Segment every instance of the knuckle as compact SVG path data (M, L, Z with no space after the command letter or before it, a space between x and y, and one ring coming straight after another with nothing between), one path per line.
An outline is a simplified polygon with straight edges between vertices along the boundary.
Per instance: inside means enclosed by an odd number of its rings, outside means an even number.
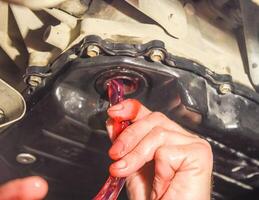
M160 126L156 126L152 128L152 131L155 133L160 133L165 132L165 129L162 127Z
M140 148L137 148L133 150L131 154L131 156L135 158L139 158L142 157L144 153Z
M135 142L137 142L135 138L136 138L135 135L136 135L135 133L135 129L131 128L133 127L128 127L118 136L117 140L118 139L122 142L127 146L130 144L135 144Z
M168 154L167 149L165 147L162 147L158 148L155 154L154 159L159 161L160 159L160 161L165 160L167 160Z
M156 176L160 182L166 184L166 183L170 183L171 182L173 177L172 178L173 174L172 176L172 171L166 173L160 172L161 173L156 175Z
M157 178L161 178L158 180L162 180L165 182L170 182L174 175L172 167L170 165L169 152L167 147L160 147L156 152L154 158L156 163L155 166L155 176L157 176Z
M151 116L155 118L154 119L163 121L166 120L167 120L167 118L163 113L159 112L154 112L150 115L153 115Z
M196 169L198 174L204 174L206 171L206 173L210 171L211 172L213 168L213 156L212 151L210 145L206 144L201 138L200 141L195 143L189 144L191 145L187 148L188 154L188 158L191 166Z
M153 128L152 129L152 135L153 133L155 137L158 141L163 142L166 137L168 133L168 131L162 127L158 126L157 126Z
M204 144L206 147L207 145L207 148L211 150L211 146L209 142L206 140L201 138L200 140L202 140L200 142Z
M212 162L213 158L213 155L211 146L206 140L202 139L201 138L199 143L196 143L197 146L196 147L198 156L202 159L201 160Z
M203 151L209 152L212 152L212 149L210 143L206 140L202 138L199 138L198 141L199 141L198 144L199 142L201 147L200 147L201 149L202 147Z

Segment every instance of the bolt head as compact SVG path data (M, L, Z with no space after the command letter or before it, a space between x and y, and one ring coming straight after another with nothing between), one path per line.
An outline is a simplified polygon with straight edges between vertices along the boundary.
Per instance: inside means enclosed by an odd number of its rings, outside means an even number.
M87 47L87 51L86 54L90 57L95 57L99 55L100 53L100 48L98 46L94 45L90 45Z
M221 94L227 94L231 92L232 90L232 89L231 85L227 84L221 84L219 87L219 92L220 90Z
M205 69L207 74L212 76L213 75L213 71L210 71L212 70L205 68L207 69ZM197 64L196 63L196 65L197 65Z
M41 84L42 80L42 78L37 76L32 75L31 77L30 75L28 82L31 86L36 87L40 84Z
M73 60L77 58L78 56L75 54L71 54L70 56L69 54L69 59Z
M163 60L165 56L163 52L161 50L157 49L153 49L150 53L150 59L154 62L159 62Z
M16 161L21 164L33 164L37 160L35 156L31 154L27 153L21 153L16 156Z

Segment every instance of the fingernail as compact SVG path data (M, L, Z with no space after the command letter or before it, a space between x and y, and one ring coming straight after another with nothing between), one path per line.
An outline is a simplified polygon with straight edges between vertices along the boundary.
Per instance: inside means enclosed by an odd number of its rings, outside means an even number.
M122 153L124 150L124 146L123 142L122 142L119 140L115 140L115 141L110 150L109 149L109 154L112 155L118 155L122 154Z
M112 133L113 131L113 126L111 125L106 125L106 130L107 128L108 133Z
M109 117L106 121L106 126L108 126L112 124L113 122L114 121L110 118Z
M109 108L108 111L119 111L123 109L125 107L120 103L118 104L117 104Z
M151 194L151 195L150 199L153 200L155 200L157 197L157 195L155 191L153 190Z
M42 182L36 181L34 183L34 187L36 188L40 188L42 184L40 183Z
M122 160L115 162L112 167L114 168L121 169L126 168L127 164L125 160Z
M112 123L112 119L108 118L110 119L106 120L106 127L108 132L111 133L112 131L112 126L113 128Z

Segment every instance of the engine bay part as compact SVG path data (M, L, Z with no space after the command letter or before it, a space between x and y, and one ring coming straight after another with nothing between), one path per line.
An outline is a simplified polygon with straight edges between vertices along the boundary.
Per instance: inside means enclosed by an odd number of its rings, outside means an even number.
M26 109L26 104L24 99L19 92L5 82L1 79L0 80L0 92L2 96L3 94L3 98L0 98L0 133L3 128L19 120L25 115Z
M17 118L21 118L25 109L24 97L27 105L26 115L18 122L1 129L0 142L0 166L3 174L0 178L0 184L15 178L31 175L41 175L50 183L50 191L47 200L92 198L96 194L108 175L108 167L110 163L107 153L110 143L104 125L106 118L106 110L109 105L107 94L107 82L115 78L123 81L126 97L138 99L152 110L161 111L186 128L197 133L211 143L214 154L214 176L213 199L218 200L258 199L259 193L259 156L258 128L259 100L256 71L256 51L258 43L256 14L258 9L254 1L222 0L162 0L150 3L145 0L134 1L108 0L67 0L54 7L45 8L33 7L33 9L15 4L10 4L0 1L0 49L0 77L22 93L22 98L3 82L4 87L9 90L0 92L0 124L16 118L8 114L13 112ZM1 101L12 94L16 106L11 106L14 110L7 111L6 104ZM156 7L163 8L163 12L157 12ZM125 194L121 194L120 199L126 199Z
M213 194L215 199L238 199L239 197L251 195L256 192L259 185L257 177L259 148L257 118L259 110L259 98L257 93L250 89L232 81L230 75L219 75L212 72L207 68L192 61L168 53L163 42L157 40L144 44L136 44L116 43L102 39L98 36L89 36L59 57L48 69L41 83L36 87L32 87L24 92L27 102L29 111L24 119L5 131L0 140L2 164L7 173L13 176L1 177L1 182L11 178L33 174L44 176L48 181L53 191L49 194L49 199L81 199L95 195L108 174L107 169L110 162L107 153L110 143L104 127L106 117L106 110L109 104L104 87L105 81L115 77L123 77L124 81L130 80L129 87L133 80L138 83L137 90L129 89L128 97L138 99L151 109L161 111L187 128L200 134L210 142L213 148L215 164L214 179L214 190ZM17 162L15 158L22 153L30 154L38 160L28 166ZM100 55L93 57L86 55L90 45L96 45L100 50ZM162 60L154 62L151 57L155 49L162 52ZM34 67L33 71L37 76L38 67ZM74 172L70 175L63 176L68 171ZM5 162L12 168L6 167Z
M63 47L67 49L79 42L87 35L98 35L106 39L114 40L119 42L136 43L145 43L149 41L158 39L164 42L169 52L198 62L219 74L228 74L232 76L234 80L247 86L252 88L252 85L244 67L235 33L231 30L234 22L224 23L224 19L217 23L220 10L228 6L216 6L218 13L212 12L211 3L207 3L207 0L193 1L170 1L174 9L168 6L168 0L159 1L165 12L160 12L158 18L154 19L150 12L154 12L153 6L148 13L140 12L141 8L137 9L131 5L133 3L119 0L106 1L102 0L88 1L81 1L86 11L84 15L77 15L70 14L71 7L77 8L78 0L68 0L61 4L55 8L46 8L40 11L33 11L25 7L0 2L2 24L0 30L0 34L4 36L0 42L1 50L5 52L0 55L2 60L8 61L13 60L8 65L22 73L28 66L44 66L54 61L62 52ZM49 30L55 30L55 26L62 27L67 27L60 32L69 42L60 43L59 37L50 37L48 40L48 36L56 36ZM5 75L4 78L7 82L15 75L4 68ZM166 27L172 27L170 23L175 27L179 27L179 29L172 29L178 34L168 34ZM209 19L207 13L214 13ZM162 20L165 25L158 24ZM50 44L44 41L51 41ZM228 19L231 17L224 17Z

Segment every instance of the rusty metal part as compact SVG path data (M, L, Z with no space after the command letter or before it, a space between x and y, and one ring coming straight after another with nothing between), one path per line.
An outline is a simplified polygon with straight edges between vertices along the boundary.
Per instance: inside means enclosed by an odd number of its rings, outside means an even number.
M167 50L175 55L182 56L186 58L194 60L208 67L210 70L220 74L230 74L233 78L235 80L251 88L252 86L244 69L237 42L234 38L233 34L228 32L223 32L202 19L196 18L190 15L191 19L190 18L188 36L184 38L176 39L169 36L159 26L152 24L130 23L123 21L118 21L96 18L86 18L82 21L81 28L81 35L71 44L76 44L84 37L88 35L98 35L105 39L120 42L125 42L138 44L141 43L145 43L149 41L158 39L164 42ZM199 25L200 29L194 28Z
M108 1L96 0L91 3L86 15L82 17L83 21L79 20L75 29L72 34L71 43L67 48L74 44L78 43L82 38L88 35L99 35L104 38L113 40L118 42L137 43L144 43L151 40L158 39L166 43L168 51L176 55L185 57L196 61L206 66L216 73L223 74L229 74L233 76L233 79L247 86L252 87L248 77L245 73L244 66L240 54L237 42L234 35L223 27L219 27L208 22L206 17L200 15L201 11L199 2L190 4L189 2L182 5L184 12L182 15L187 18L187 29L186 36L182 36L176 39L167 34L161 26L152 15L148 16L131 6L126 2L119 0ZM18 38L0 41L0 45L12 60L21 68L27 67L28 55L28 51L30 55L35 49L31 48L41 49L52 54L52 50L53 46L46 44L43 47L39 38L43 38L39 30L43 31L50 25L56 25L64 19L58 19L51 9L41 11L45 16L44 18L40 17L39 13L23 8L18 8L12 5L10 11L14 13L15 18L17 25L12 27L11 32L6 29L7 25L0 26L0 31L3 36L7 36L11 34L21 33L22 38ZM177 23L181 24L181 28L185 27L185 23L181 23L181 17L177 17L181 12L174 14L172 23ZM0 18L6 19L6 10L8 10L6 6L0 6L5 12L0 12ZM25 42L24 51L19 51L22 49L14 42L18 40L20 44L24 44L23 38ZM24 59L22 66L19 66L17 57ZM5 24L14 24L9 18ZM46 63L51 63L54 59L49 59ZM157 7L152 14L157 14ZM5 27L5 31L1 31L1 27ZM52 57L58 56L61 51L56 54ZM194 15L192 6L196 10ZM152 1L155 5L158 1ZM14 65L9 68L17 68ZM175 29L176 26L171 26ZM37 43L32 42L37 40ZM72 25L77 24L73 22ZM16 45L9 45L14 43Z
M154 62L159 62L163 60L164 60L165 55L164 54L161 50L157 49L153 49L152 51L151 49L150 55L149 55L151 60Z
M232 90L232 89L231 85L224 83L226 84L222 84L219 86L219 90L221 94L227 94L231 92Z
M40 83L41 85L42 79L42 78L37 76L31 75L33 76L30 76L28 81L29 85L32 85L30 86L37 87Z
M95 57L99 55L100 53L100 48L98 46L94 45L90 45L87 47L86 54L90 57Z

